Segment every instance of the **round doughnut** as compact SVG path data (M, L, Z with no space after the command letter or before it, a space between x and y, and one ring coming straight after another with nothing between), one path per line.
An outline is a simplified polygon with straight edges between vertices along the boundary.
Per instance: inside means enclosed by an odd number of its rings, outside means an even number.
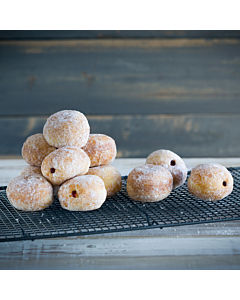
M24 143L22 149L22 156L27 163L31 165L37 166L41 166L42 162L47 155L56 150L56 148L49 145L46 141L43 135L44 134L35 134L31 136L27 138L27 139Z
M115 141L110 137L106 135L102 134L90 134L89 137L87 144L82 149L86 152L90 159L91 163L90 167L92 167L109 164L115 159L117 152Z
M88 156L81 148L73 147L63 147L53 152L46 157L43 162L41 168L42 174L54 185L61 185L65 181L78 175L83 175L87 173L90 165L90 160Z
M168 196L172 190L173 183L173 179L171 173L165 168L161 166L149 164L144 164L146 165L139 166L133 169L128 176L127 183L127 190L129 197L135 200L143 202L154 202L162 200Z
M21 171L20 175L41 175L42 177L41 167L30 165L28 166L27 166Z
M85 211L99 209L106 199L107 194L103 180L99 177L94 175L85 175L83 176L78 176L69 180L62 184L58 192L58 198L62 207L63 208L72 211Z
M110 165L104 165L102 166L90 168L87 174L88 175L94 175L98 176L104 181L105 187L107 191L107 197L112 197L118 193L121 190L122 186L122 180L120 172L114 167Z
M199 199L204 200L215 201L220 200L227 196L232 192L233 188L233 179L231 174L224 166L217 164L200 164L192 169L191 174L188 180L188 188L189 192Z
M187 168L184 162L178 155L173 152L169 150L158 150L153 152L147 157L146 162L148 164L152 164L159 165L164 167L170 171L173 177L173 189L174 189L182 185L185 181L187 177Z
M11 204L17 209L25 211L37 211L45 209L53 203L53 190L52 186L43 176L34 174L35 175L22 175L15 178L11 180L7 188L6 193L7 191L7 196Z
M50 116L47 120L44 126L43 130L43 134L47 142L51 145L55 147L60 148L66 146L72 146L81 147L85 146L89 137L90 129L89 124L85 115L77 111L73 110L64 110L56 113Z

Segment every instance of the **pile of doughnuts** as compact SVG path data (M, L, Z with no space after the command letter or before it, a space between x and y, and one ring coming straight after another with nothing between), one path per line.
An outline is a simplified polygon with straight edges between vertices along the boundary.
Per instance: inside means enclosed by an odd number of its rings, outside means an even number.
M180 186L185 182L187 175L187 170L186 166L184 162L178 155L173 152L169 150L158 150L153 152L147 157L145 165L139 166L133 169L130 173L127 180L127 191L130 198L137 201L146 202L156 202L164 199L170 194L172 190Z
M27 211L36 211L45 209L53 203L54 195L57 195L61 206L65 209L75 211L86 211L100 208L106 199L106 197L111 197L121 190L122 185L121 174L117 169L110 165L115 159L117 152L115 141L109 136L102 134L90 134L90 127L87 119L85 115L75 110L64 110L51 115L47 120L43 128L43 134L35 134L27 138L22 147L22 156L29 165L23 169L19 176L11 180L7 188L7 195L10 202L16 209Z

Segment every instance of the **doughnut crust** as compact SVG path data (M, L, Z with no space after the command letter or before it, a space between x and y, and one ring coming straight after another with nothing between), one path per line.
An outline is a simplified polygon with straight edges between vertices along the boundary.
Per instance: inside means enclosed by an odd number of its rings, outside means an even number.
M227 196L232 192L233 188L233 179L231 174L224 166L217 164L200 164L192 169L191 174L188 180L188 188L189 192L199 199L204 200L215 201L220 200Z
M26 211L37 211L45 209L53 203L53 190L52 186L43 176L34 174L35 175L22 175L15 178L11 180L7 188L6 193L7 191L7 196L10 202L16 209Z
M100 208L106 199L107 194L103 180L99 177L94 175L86 175L84 176L78 176L69 180L62 184L58 192L58 198L62 207L63 208L72 211L85 211L94 210Z
M28 165L30 166L26 166L21 172L20 175L41 175L42 177L41 167L34 166L32 165Z
M87 174L88 175L94 175L98 176L104 181L105 187L107 191L107 197L112 197L118 193L121 190L122 186L122 180L120 172L114 167L110 165L104 165L102 166L90 168Z
M35 134L31 136L27 138L27 139L24 143L22 149L22 156L27 163L31 165L37 166L41 166L42 162L47 155L56 150L56 148L49 145L46 141L43 135L44 134Z
M92 167L109 164L115 159L117 152L115 141L110 137L106 135L102 134L90 134L89 137L87 144L82 149L86 152L90 159L91 163L90 167Z
M47 120L44 126L43 130L43 134L46 140L49 144L55 147L60 148L66 146L72 146L81 147L85 146L89 137L90 129L89 124L85 115L77 111L73 110L64 110L56 113L50 116Z
M64 147L55 151L47 156L44 160L41 167L42 174L54 185L61 185L65 181L78 175L83 175L87 173L90 165L90 160L88 156L81 148L73 147Z
M135 200L143 202L156 202L162 200L168 196L172 190L173 183L173 179L171 173L165 168L161 166L149 164L144 164L146 165L139 166L132 170L129 175L127 181L127 190L129 197Z
M170 171L173 177L173 189L174 189L182 185L185 181L187 177L187 168L184 162L178 155L173 152L169 150L158 150L153 152L147 157L146 162L148 164L152 164L159 165L163 167L164 167Z

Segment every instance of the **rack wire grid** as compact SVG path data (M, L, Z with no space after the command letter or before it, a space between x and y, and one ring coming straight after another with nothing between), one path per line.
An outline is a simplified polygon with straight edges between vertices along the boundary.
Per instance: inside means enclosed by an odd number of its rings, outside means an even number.
M48 238L74 236L116 232L146 229L198 224L224 221L240 220L240 168L228 168L234 179L234 188L232 193L227 197L216 202L206 201L199 200L190 194L187 188L187 182L180 187L172 191L170 195L162 201L151 203L143 203L131 200L128 196L126 189L127 176L122 177L123 185L121 191L114 197L108 198L101 207L100 209L86 212L73 212L62 209L57 198L55 198L54 203L48 208L42 211L36 212L26 212L15 209L10 203L6 195L6 187L0 187L0 242L41 239Z

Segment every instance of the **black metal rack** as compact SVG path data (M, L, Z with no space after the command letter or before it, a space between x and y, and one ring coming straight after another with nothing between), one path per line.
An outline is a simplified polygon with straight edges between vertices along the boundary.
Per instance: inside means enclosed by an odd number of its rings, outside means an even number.
M188 192L187 183L173 191L167 198L162 201L153 203L143 203L131 200L126 191L126 186L127 176L122 177L123 185L122 190L114 197L107 199L100 209L86 212L73 212L62 209L57 198L49 208L39 212L26 212L16 210L10 203L6 195L6 187L0 187L0 242L23 240L30 240L48 238L74 236L137 230L152 228L157 228L215 222L225 221L240 220L240 168L228 168L234 179L234 188L232 193L227 197L222 200L216 202L204 201L197 199Z

